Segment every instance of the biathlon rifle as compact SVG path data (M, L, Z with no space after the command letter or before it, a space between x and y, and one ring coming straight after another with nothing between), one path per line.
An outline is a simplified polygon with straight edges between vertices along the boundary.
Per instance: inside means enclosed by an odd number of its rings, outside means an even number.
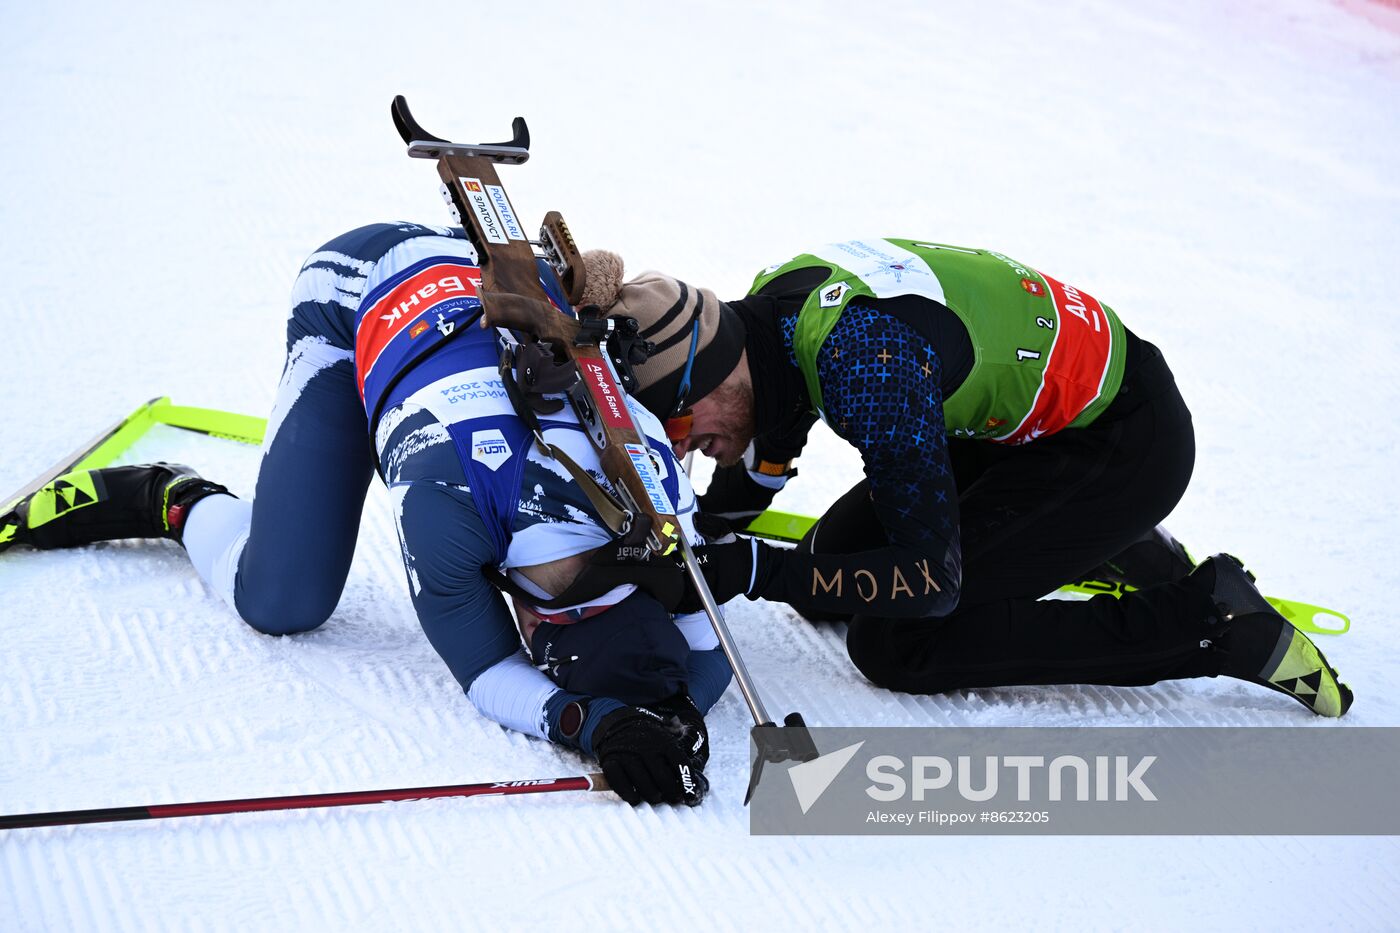
M542 448L569 466L613 532L665 555L676 549L680 527L653 463L646 441L626 405L624 394L636 386L632 365L644 361L649 345L638 336L635 319L605 316L597 308L585 308L576 316L572 309L555 307L541 283L534 248L538 247L555 272L571 305L582 299L586 272L578 249L559 211L548 212L536 240L527 236L496 173L495 163L522 164L529 158L529 130L523 118L514 118L512 140L495 144L455 144L427 132L414 119L403 96L397 96L390 111L411 157L436 160L446 202L475 248L482 273L482 327L505 328L515 337L502 354L502 380ZM546 442L533 415L520 404L524 395L533 409L558 410L543 394L563 392L599 454L604 473L617 491L615 495L595 484L559 450Z
M755 722L752 738L756 749L746 803L756 787L765 762L808 761L819 755L800 713L790 713L778 727L766 711L653 466L646 441L628 410L624 396L637 386L632 366L644 362L651 346L640 338L635 319L606 316L598 308L556 308L540 282L534 247L539 248L557 276L571 306L582 301L586 276L580 253L559 211L547 213L537 241L527 238L495 170L495 163L522 164L529 158L529 132L523 117L514 118L511 141L497 144L459 144L428 134L414 119L403 96L397 96L390 111L411 157L437 160L444 199L477 251L481 275L482 326L509 329L516 339L502 355L501 379L522 418L535 430L536 443L567 466L588 493L603 520L616 533L647 544L655 553L668 554L679 548L686 571L696 589ZM563 391L599 454L604 473L618 493L615 498L599 487L561 451L546 442L531 409L540 408L541 396Z

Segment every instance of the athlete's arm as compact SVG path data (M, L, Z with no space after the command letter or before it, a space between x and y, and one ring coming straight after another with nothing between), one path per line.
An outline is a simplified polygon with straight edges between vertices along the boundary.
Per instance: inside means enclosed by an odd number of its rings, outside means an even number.
M842 613L908 617L944 616L956 606L961 577L956 488L947 451L940 382L942 362L929 342L905 322L871 307L849 306L818 353L817 372L829 427L860 450L869 482L873 509L890 543L885 547L849 553L810 553L761 547L757 583L750 596L784 601L799 608Z

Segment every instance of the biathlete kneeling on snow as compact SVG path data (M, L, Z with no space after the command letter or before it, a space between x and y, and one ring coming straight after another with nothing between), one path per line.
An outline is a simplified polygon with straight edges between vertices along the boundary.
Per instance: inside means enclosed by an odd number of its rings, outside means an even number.
M612 788L629 803L700 803L709 742L703 716L726 689L731 671L703 614L671 614L684 589L678 564L609 534L571 473L539 448L505 392L498 369L503 333L478 327L480 272L475 251L460 229L384 223L357 229L330 242L306 261L295 285L287 328L287 359L268 428L254 498L243 502L184 466L164 464L107 468L62 476L0 518L0 551L18 543L50 549L121 538L162 537L182 542L200 576L256 631L281 636L315 629L333 613L349 572L365 493L376 470L390 490L413 604L426 635L479 711L502 725L595 755ZM633 405L685 534L698 544L692 521L694 496L657 419ZM545 438L606 486L595 450L569 408L538 419ZM713 335L719 308L691 308L689 324ZM62 484L87 489L91 502L72 508L54 492ZM558 305L567 307L551 270L541 261L541 280ZM500 589L512 592L522 624L518 631Z
M746 538L695 549L716 600L743 595L788 603L812 621L846 620L849 658L876 685L918 694L1022 684L1143 685L1166 679L1224 675L1282 692L1320 716L1345 715L1354 697L1311 640L1271 607L1236 560L1220 554L1194 567L1181 546L1158 525L1184 494L1195 462L1192 419L1160 350L1124 327L1112 309L1077 289L997 252L891 237L829 244L763 270L746 296L721 306L719 328L738 334L742 355L695 363L692 377L716 388L707 393L683 386L685 324L670 309L693 286L653 272L623 284L621 258L600 250L584 255L595 291L614 283L597 304L634 320L659 349L637 368L637 399L666 422L677 456L696 449L720 462L710 488L699 499L701 512L747 520L769 505L817 417L860 452L866 477L833 504L794 551ZM1082 602L1039 599L1065 584L1088 578L1118 580L1141 588L1118 599L1104 595Z

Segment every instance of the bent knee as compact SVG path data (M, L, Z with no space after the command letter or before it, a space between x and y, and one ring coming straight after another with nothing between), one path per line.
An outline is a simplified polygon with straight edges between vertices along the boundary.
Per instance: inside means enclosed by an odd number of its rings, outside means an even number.
M873 685L896 691L917 694L936 694L958 689L960 685L954 672L942 669L927 660L934 650L931 644L941 623L936 619L912 620L866 617L855 617L848 628L847 651L854 665Z
M277 598L277 594L265 594L249 595L239 591L236 603L239 615L251 628L263 634L280 636L307 632L315 629L324 623L334 611L339 598L328 598L321 594L280 594L287 598Z
M849 657L856 668L875 686L887 686L886 680L889 673L889 666L885 644L889 620L861 618L851 620L847 634L846 645Z

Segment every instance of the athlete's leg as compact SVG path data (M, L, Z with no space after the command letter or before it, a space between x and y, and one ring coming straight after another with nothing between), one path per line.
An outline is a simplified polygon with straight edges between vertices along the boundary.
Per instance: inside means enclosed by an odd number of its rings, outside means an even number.
M1206 605L1189 593L1151 590L1120 603L1107 595L1086 603L1021 599L985 601L972 608L961 607L943 619L903 620L861 617L852 620L847 642L853 661L874 683L924 694L965 687L1036 683L1092 682L1126 684L1150 683L1168 676L1189 676L1193 671L1178 667L1173 655L1178 647L1192 657L1201 637L1193 626L1183 633L1170 624L1175 619L1196 623ZM879 527L868 496L868 485L863 482L846 494L826 514L807 544L830 551L875 547L867 539L870 529ZM1145 668L1133 669L1128 651L1135 648L1152 659ZM1101 667L1088 662L1094 659L1105 662Z
M42 548L67 547L120 538L171 538L183 544L200 576L256 630L276 634L304 631L320 625L334 609L348 573L370 470L369 444L347 351L331 346L324 337L304 337L293 344L270 423L254 501L240 501L184 466L159 463L78 471L59 478L0 517L0 551L16 542Z
M1111 557L1161 521L1176 503L1188 483L1195 454L1190 415L1163 366L1140 374L1117 404L1090 428L1070 430L1017 449L981 444L960 446L955 466L959 479L964 576L958 608L944 619L902 620L860 617L852 622L847 644L854 663L876 683L913 692L935 692L962 687L1048 683L1144 684L1165 678L1219 673L1221 651L1200 645L1217 621L1213 604L1200 590L1178 584L1148 589L1120 600L1105 596L1086 602L1038 601L1040 597Z
M311 630L329 618L339 599L352 561L367 486L372 476L371 448L363 409L359 403L352 364L345 354L324 343L305 343L290 357L270 423L251 511L250 533L239 560L234 602L243 619L262 632L281 634Z
M359 400L349 335L343 331L349 309L341 304L364 281L312 262L299 276L294 291L294 305L287 327L287 357L267 431L254 498L249 502L211 496L194 507L186 524L186 546L201 576L256 630L270 634L286 634L311 630L325 621L336 607L350 568L366 489L373 472L371 447L364 411Z

